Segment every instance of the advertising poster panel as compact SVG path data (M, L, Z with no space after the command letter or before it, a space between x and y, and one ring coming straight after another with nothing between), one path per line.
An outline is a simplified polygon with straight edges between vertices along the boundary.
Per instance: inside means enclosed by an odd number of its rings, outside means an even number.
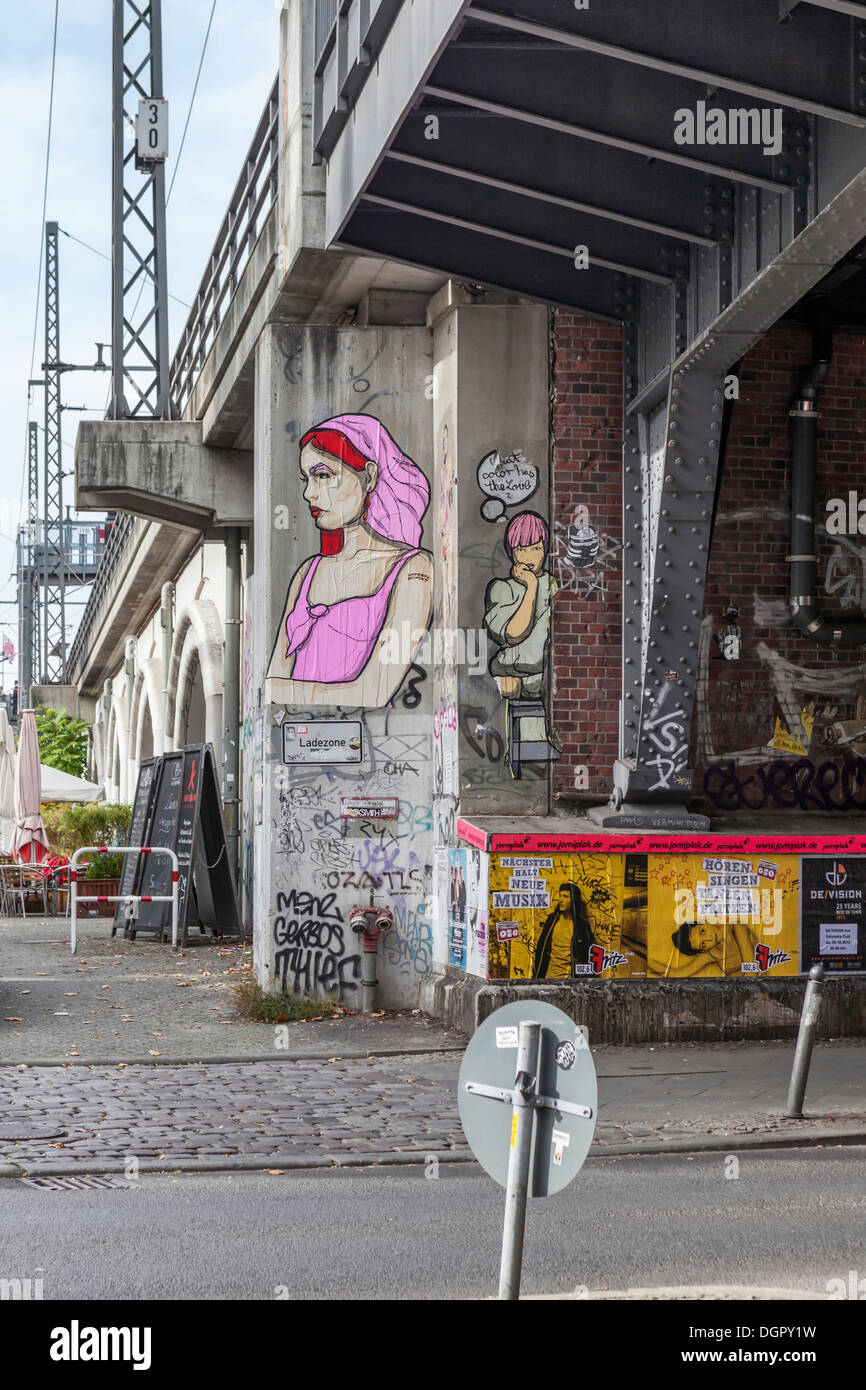
M561 979L582 977L623 978L646 975L647 881L646 855L575 854L527 855L502 853L490 855L489 961L491 978Z
M467 920L467 972L486 979L488 966L488 856L474 847L466 850L467 886L466 908Z
M650 855L649 868L649 920L647 944L647 974L653 977L682 978L754 975L785 976L798 974L798 909L799 859L796 855L697 854Z
M801 969L806 973L815 964L822 964L828 974L863 972L866 925L863 920L866 901L866 857L833 858L804 856L801 861L800 917Z
M467 849L461 848L452 848L449 853L448 912L448 964L463 970L467 969L467 925L468 911Z

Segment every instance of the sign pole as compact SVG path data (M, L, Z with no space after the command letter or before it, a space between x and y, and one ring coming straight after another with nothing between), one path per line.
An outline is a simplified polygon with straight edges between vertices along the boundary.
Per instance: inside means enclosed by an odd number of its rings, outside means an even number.
M541 1023L532 1021L520 1021L519 1028L516 1073L514 1089L511 1140L506 1186L506 1198L499 1289L499 1300L519 1300L525 1222L534 1122L534 1097L538 1092L538 1067L540 1051Z

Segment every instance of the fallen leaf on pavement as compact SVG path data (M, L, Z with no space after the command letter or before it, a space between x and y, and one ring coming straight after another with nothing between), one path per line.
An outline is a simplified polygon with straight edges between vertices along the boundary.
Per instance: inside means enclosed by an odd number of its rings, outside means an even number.
M268 1175L282 1175L284 1172L284 1170L267 1170Z
M149 1050L148 1055L153 1056L159 1056L162 1054L156 1050Z
M10 1021L8 1022L17 1021L25 1021L21 1018L10 1016L4 1016L4 1021Z

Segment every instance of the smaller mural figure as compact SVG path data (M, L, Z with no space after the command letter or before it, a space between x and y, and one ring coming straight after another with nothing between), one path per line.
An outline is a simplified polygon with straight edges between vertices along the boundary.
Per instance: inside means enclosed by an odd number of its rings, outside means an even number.
M557 585L547 570L550 528L539 514L529 511L514 516L505 531L504 544L512 568L508 577L491 581L485 596L484 624L497 648L488 666L507 705L508 763L514 776L519 779L523 762L548 762L560 757L560 747L547 718L546 697L551 601Z
M578 886L571 881L559 885L556 908L541 923L535 948L532 971L533 978L571 978L578 974L576 967L588 965L590 948L597 944L590 925Z
M431 553L421 548L422 518L429 504L430 487L421 469L402 451L380 421L371 415L332 416L304 435L300 442L300 475L304 496L321 536L321 553L304 561L291 581L268 673L269 699L290 704L382 707L394 697L404 679L431 619L433 600L433 566ZM387 653L400 644L385 639L406 629L412 636L413 650L400 650L396 659Z

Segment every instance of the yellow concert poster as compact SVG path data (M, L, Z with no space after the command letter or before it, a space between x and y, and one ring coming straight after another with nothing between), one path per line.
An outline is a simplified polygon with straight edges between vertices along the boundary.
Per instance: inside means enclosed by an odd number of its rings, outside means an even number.
M581 977L623 978L646 975L647 859L643 854L493 854L490 863L490 921L489 928L490 978L533 979L571 979Z
M736 976L785 976L798 974L799 858L795 855L719 855L694 853L650 856L648 874L647 975L654 977L682 978Z

